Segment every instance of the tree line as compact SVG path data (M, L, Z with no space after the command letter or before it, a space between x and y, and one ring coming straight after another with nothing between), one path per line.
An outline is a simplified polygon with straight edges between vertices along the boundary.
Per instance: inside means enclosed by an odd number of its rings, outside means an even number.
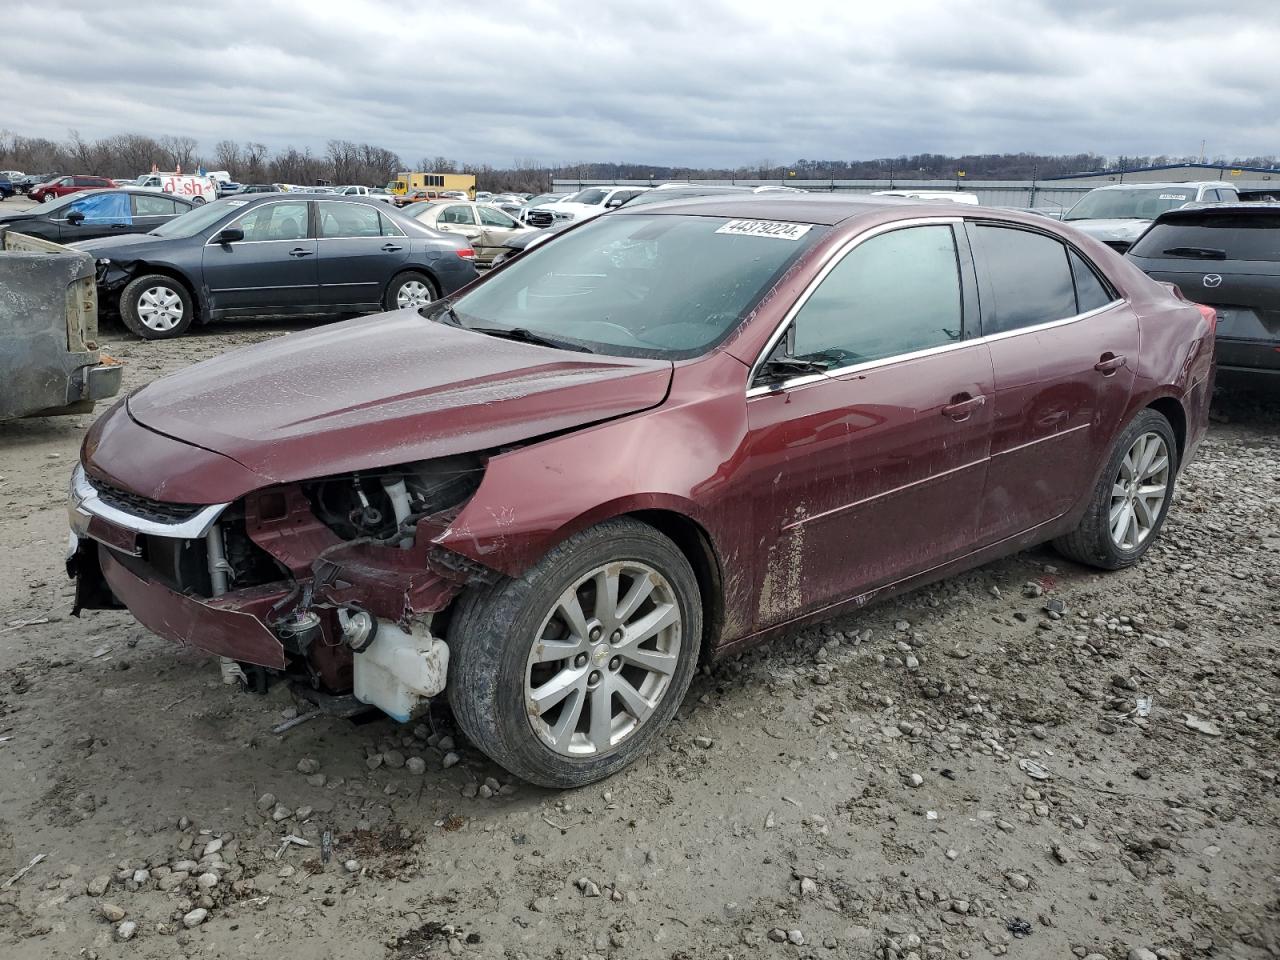
M90 141L73 129L63 142L0 130L0 168L52 174L84 174L125 178L149 172L154 164L163 170L226 169L234 179L247 183L338 184L382 185L407 167L398 154L379 146L339 139L329 140L323 152L289 146L274 151L258 141L219 140L207 152L194 137L122 133ZM631 163L590 162L546 164L527 158L516 159L508 168L462 162L443 156L422 156L412 169L425 172L458 172L475 174L479 190L541 192L551 189L553 179L653 180L658 181L696 179L835 180L847 179L956 180L962 172L965 179L1043 179L1067 174L1199 161L1195 156L1123 156L1108 158L1092 153L1057 155L1026 153L952 155L926 153L868 160L800 160L780 164L766 158L740 167L684 167ZM1249 157L1212 157L1214 165L1276 168L1280 160L1276 155Z

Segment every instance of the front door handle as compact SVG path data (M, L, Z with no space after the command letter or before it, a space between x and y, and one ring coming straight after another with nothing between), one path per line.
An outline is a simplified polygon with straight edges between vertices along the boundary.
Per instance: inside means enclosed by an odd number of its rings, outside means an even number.
M1094 366L1095 370L1101 372L1106 376L1111 376L1121 368L1125 366L1126 358L1124 355L1116 355L1108 352L1103 354L1100 359Z
M955 421L962 422L968 419L974 411L982 406L986 399L984 395L970 396L966 394L961 394L953 398L953 402L943 406L941 410L942 414Z
M397 252L403 249L402 246L391 243L386 243L380 248L384 252Z
M291 257L300 258L313 255L313 251L307 248L298 247L288 252Z

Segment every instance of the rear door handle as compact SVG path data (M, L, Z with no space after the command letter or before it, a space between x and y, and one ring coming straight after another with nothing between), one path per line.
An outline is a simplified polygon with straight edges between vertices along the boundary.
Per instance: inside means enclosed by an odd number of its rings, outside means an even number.
M384 252L397 252L403 249L402 246L391 243L386 243L380 248Z
M312 255L313 251L309 249L300 247L292 249L289 253L290 257L300 258L310 256Z
M986 399L984 395L970 396L962 394L951 403L941 407L942 414L958 422L966 421L974 410L978 409L984 404Z
M1111 376L1121 368L1125 366L1126 358L1124 355L1117 355L1105 353L1094 366L1095 370L1101 372L1106 376Z

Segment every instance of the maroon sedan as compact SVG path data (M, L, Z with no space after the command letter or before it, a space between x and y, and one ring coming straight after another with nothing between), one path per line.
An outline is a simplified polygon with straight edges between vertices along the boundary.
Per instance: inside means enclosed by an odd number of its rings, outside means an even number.
M38 186L29 191L29 197L39 203L86 190L116 187L115 181L104 177L80 175L60 177Z
M286 677L327 705L373 704L402 721L442 692L471 741L508 769L535 783L571 787L605 777L637 758L675 712L700 658L723 656L776 634L1049 540L1076 561L1109 570L1136 563L1158 535L1180 470L1204 436L1212 379L1213 317L1089 238L1041 217L948 205L767 194L690 200L615 212L568 231L445 301L303 333L228 354L147 386L106 413L89 432L72 486L73 556L78 608L125 606L154 633L219 655L227 676Z

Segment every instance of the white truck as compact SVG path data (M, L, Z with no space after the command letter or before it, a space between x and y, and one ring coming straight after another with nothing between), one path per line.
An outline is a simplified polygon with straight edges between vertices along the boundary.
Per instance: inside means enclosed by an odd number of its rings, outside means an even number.
M185 198L198 205L218 199L219 195L217 182L213 177L175 173L154 172L142 175L136 183L139 188L171 194Z

